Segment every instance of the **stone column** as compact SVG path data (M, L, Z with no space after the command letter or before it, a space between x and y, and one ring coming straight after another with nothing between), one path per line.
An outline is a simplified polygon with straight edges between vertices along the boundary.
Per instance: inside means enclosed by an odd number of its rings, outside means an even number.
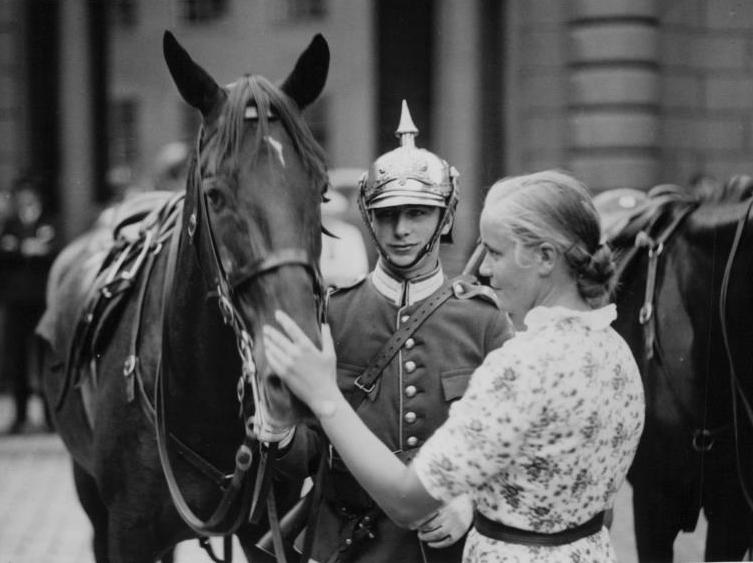
M59 100L60 116L60 172L61 222L64 238L68 240L88 227L93 211L94 154L91 103L91 70L89 57L87 0L67 0L60 3L60 96Z
M478 1L458 2L451 0L438 0L436 7L436 25L434 65L436 75L433 93L435 102L432 109L433 137L432 142L420 136L418 145L430 150L457 168L460 173L460 199L453 234L455 244L443 248L443 260L446 272L450 275L460 273L477 237L482 188L479 184L480 155L479 112L480 54L478 33L480 13Z
M574 0L569 20L569 52L570 84L568 110L569 133L568 140L568 159L571 170L588 184L594 192L617 187L648 189L658 181L660 140L659 122L660 88L659 57L659 25L656 0Z

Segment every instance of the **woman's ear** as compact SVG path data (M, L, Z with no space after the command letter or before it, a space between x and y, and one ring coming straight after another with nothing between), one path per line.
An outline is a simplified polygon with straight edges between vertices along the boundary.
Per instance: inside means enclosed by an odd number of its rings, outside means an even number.
M559 254L555 246L548 242L544 242L539 245L536 252L536 259L540 273L544 275L549 275L554 270L558 255Z

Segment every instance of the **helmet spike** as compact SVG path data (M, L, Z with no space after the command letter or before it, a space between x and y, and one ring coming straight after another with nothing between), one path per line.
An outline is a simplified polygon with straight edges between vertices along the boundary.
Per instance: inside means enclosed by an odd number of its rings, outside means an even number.
M406 100L402 99L401 115L399 124L395 134L400 140L400 145L404 147L415 147L415 136L417 136L419 132L412 119Z

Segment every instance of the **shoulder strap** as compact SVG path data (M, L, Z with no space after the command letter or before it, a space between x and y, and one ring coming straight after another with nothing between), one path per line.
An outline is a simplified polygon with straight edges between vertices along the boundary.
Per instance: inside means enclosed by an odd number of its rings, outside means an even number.
M460 279L466 279L462 277L446 281L442 288L426 299L403 326L396 331L369 363L368 367L355 381L356 390L349 396L349 401L354 410L374 391L377 379L381 376L384 369L407 340L423 323L433 312L452 296L454 283Z

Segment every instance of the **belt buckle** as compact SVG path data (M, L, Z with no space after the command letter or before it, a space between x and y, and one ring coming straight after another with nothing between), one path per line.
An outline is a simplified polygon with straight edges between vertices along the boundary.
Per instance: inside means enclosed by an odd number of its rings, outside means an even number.
M360 382L361 376L360 376L355 379L354 386L356 387L368 395L369 394L375 389L376 383L372 383L371 385L367 386L364 385Z

